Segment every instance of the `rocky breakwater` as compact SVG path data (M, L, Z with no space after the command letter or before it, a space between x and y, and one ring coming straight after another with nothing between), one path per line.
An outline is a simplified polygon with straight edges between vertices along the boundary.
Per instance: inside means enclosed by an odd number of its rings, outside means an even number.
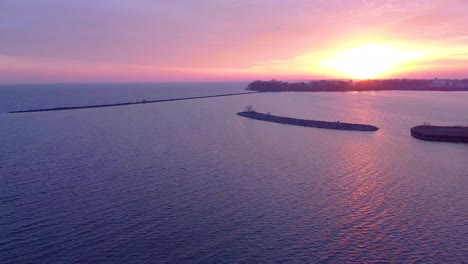
M411 135L416 138L423 140L435 141L454 142L461 142L468 143L468 127L450 126L440 126L424 125L416 126L411 129Z
M311 120L298 119L286 117L276 116L268 114L259 113L254 111L246 111L237 113L237 115L252 119L270 122L291 125L307 127L311 127L325 129L343 130L354 131L377 131L379 128L371 125L336 122L321 121Z

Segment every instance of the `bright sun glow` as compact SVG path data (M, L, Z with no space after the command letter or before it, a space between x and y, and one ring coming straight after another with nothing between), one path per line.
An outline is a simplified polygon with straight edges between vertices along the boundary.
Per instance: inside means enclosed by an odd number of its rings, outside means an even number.
M338 52L337 52L336 57L323 61L322 64L348 77L358 79L364 79L375 78L389 73L405 63L415 59L421 56L421 52L415 51L405 50L389 44L367 44L362 46Z

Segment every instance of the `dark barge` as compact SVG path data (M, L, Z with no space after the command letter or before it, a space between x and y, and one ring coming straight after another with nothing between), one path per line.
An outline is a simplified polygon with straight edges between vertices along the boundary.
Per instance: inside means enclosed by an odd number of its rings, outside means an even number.
M459 142L468 143L468 127L454 126L440 126L424 125L416 126L411 129L411 135L416 138L423 140L433 141L454 142Z

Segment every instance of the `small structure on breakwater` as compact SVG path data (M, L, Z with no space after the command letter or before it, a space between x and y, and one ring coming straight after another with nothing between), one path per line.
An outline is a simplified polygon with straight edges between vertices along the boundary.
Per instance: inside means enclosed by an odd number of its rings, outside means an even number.
M259 113L254 111L246 111L237 113L237 115L253 119L276 123L291 125L309 127L319 128L326 129L345 130L356 131L377 131L379 128L371 125L336 122L321 121L311 120L298 119L286 117L276 116L268 114Z
M411 129L411 135L416 138L423 140L435 141L454 142L463 142L468 143L468 127L452 126L440 126L424 125L416 126Z

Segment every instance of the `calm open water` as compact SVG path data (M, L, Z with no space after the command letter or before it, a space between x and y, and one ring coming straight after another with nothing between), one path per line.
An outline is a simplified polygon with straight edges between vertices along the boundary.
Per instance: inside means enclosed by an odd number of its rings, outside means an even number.
M0 263L227 263L234 262L267 263L282 262L325 263L468 263L468 144L426 142L411 138L410 127L427 122L437 125L468 125L468 92L271 93L108 108L10 115L3 112L23 109L134 101L240 92L246 85L242 83L184 84L139 84L0 86L0 236ZM376 132L356 132L297 127L264 122L239 117L235 114L251 103L257 111L299 118L372 124L382 128Z

